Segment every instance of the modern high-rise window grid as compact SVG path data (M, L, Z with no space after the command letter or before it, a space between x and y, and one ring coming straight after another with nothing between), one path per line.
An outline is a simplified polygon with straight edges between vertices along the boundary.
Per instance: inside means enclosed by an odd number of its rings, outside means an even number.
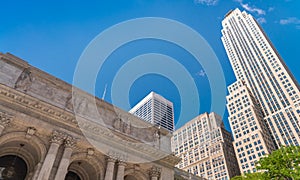
M225 164L229 162L236 162L241 173L257 172L255 166L260 158L270 153L281 146L299 145L300 141L299 122L300 103L299 94L299 85L262 29L255 19L248 13L236 9L231 11L227 14L222 22L222 41L236 77L237 81L228 87L227 106L229 117L228 117L234 140L233 145L235 153L230 153L237 158L223 155L230 152L230 148L223 149L225 143L229 148L232 142L220 122L217 123L217 119L214 113L200 115L183 126L173 133L172 146L173 152L182 159L178 167L194 174L211 179L223 179L230 178L232 174L238 174L235 172L228 172L231 166L234 170L233 164ZM174 120L170 120L173 113L173 104L161 96L152 92L129 111L147 121L173 131L174 127ZM211 166L215 160L211 155L216 148L222 156L223 169L212 170ZM207 129L208 125L205 125L206 129L199 128L199 124L207 122L207 120L215 122L218 126ZM218 130L219 139L215 140L212 136L213 132ZM217 143L218 149L213 145ZM201 149L206 144L207 148ZM202 132L208 135L200 135ZM169 112L169 116L165 113Z
M262 112L257 102L247 87L246 87L242 81L238 81L228 87L229 93L227 97L227 106L229 114L229 119L230 125L234 139L233 143L240 170L243 173L256 172L255 166L260 157L270 153L275 150L275 146L273 140L265 122L263 118Z
M173 103L168 100L157 93L151 92L129 111L129 112L137 116L146 121L168 130L171 132L175 131L174 130L174 116Z
M177 165L178 168L182 169L191 173L202 177L206 179L225 180L229 179L239 174L238 165L233 148L231 134L225 130L222 118L218 115L212 112L211 114L205 113L200 115L188 122L180 128L173 132L173 136L171 142L172 146L172 150L176 156L180 157L181 161Z
M242 173L256 171L253 164L259 156L269 153L274 148L268 135L269 130L274 143L275 147L294 145L299 146L300 142L300 116L300 99L299 84L287 67L277 51L261 27L253 17L245 11L241 12L238 8L227 14L222 22L222 41L237 80L238 81L228 87L229 93L227 97L227 106L229 114L229 121L234 138L234 145L240 168ZM269 129L265 128L265 123Z

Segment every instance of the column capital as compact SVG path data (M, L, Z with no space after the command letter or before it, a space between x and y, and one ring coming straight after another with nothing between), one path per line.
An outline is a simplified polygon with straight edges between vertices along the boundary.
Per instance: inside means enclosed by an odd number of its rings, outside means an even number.
M76 144L76 139L74 137L67 135L69 136L66 136L64 143L65 147L68 148L74 148Z
M105 176L104 180L113 180L114 171L114 167L115 165L116 159L112 158L108 156L106 159L107 163L106 169Z
M121 166L126 166L128 164L126 162L119 160L118 161L118 165Z
M65 133L64 133L57 131L53 131L52 136L50 140L51 143L62 144L66 136Z
M4 112L0 112L0 125L4 126L4 127L8 126L11 122L12 118L13 117Z
M111 162L115 163L117 160L114 158L108 156L106 159L107 162Z
M161 168L156 166L152 166L149 170L149 173L150 177L159 177L161 173Z

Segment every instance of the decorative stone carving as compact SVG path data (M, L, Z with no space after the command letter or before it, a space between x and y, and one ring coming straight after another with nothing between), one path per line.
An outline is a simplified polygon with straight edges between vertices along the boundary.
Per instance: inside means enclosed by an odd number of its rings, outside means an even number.
M121 160L118 160L118 165L122 166L126 166L127 164L127 163Z
M75 105L74 109L76 109L76 111L75 112L83 115L84 114L88 114L88 101L86 97L77 97L75 101Z
M88 148L87 151L87 157L89 158L93 156L95 152L96 151L92 148Z
M153 133L153 137L154 141L153 142L155 147L159 148L160 144L160 134L159 130L155 130L154 135Z
M115 163L116 161L116 159L112 157L108 156L106 159L107 162L111 162Z
M64 143L65 147L69 147L72 148L76 145L76 141L74 137L73 139L73 137L68 135L69 136L66 136Z
M121 118L115 118L114 121L113 126L115 129L120 131L121 130L123 126L123 122Z
M118 151L119 152L111 150L107 153L109 157L114 159L118 159L118 161L123 161L124 162L128 160L128 158L126 154L124 153L122 153Z
M8 126L10 123L12 118L13 117L4 112L0 112L0 125L2 125L4 127Z
M124 131L124 133L129 134L131 133L131 125L130 120L128 123L124 123L123 127Z
M40 87L41 91L41 95L43 95L43 96L48 98L49 99L53 99L54 97L55 92L56 94L55 90L56 89L54 89L48 85L46 84Z
M21 90L26 92L27 91L28 91L32 83L33 79L30 71L29 68L26 68L20 75L17 80L15 84L15 89Z
M66 111L58 108L54 108L53 106L50 106L46 103L40 101L36 101L35 99L28 96L25 99L24 96L19 92L13 92L11 91L6 87L0 84L0 96L5 96L6 99L13 102L16 101L24 106L30 106L30 108L33 108L40 113L41 113L48 116L50 113L51 115L51 116L74 125L74 123L77 127L77 122L75 118L69 114L64 112Z
M134 164L133 167L134 170L139 171L141 168L139 164Z
M72 93L70 94L69 95L66 99L65 107L69 110L73 111L73 106L72 97Z
M63 133L58 131L53 131L51 140L49 141L52 143L62 144L65 138L66 138L66 134Z
M161 168L156 166L152 166L149 171L150 178L151 177L159 177L161 174Z
M131 124L129 120L128 123L124 122L121 118L117 117L119 118L115 118L113 123L113 127L117 130L124 133L129 134L131 134Z
M28 127L27 130L25 137L27 138L31 138L36 132L37 130L33 127Z

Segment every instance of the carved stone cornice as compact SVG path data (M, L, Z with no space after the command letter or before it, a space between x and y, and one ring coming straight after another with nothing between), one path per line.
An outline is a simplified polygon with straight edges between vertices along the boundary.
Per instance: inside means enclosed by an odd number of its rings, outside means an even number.
M72 126L78 127L77 122L73 114L69 112L66 112L65 110L49 104L31 96L24 94L23 92L17 91L9 87L2 84L0 84L0 99L5 101L8 103L21 106L26 108L26 110L30 110L41 115L57 120L57 121L65 123Z
M171 155L166 156L159 161L162 162L162 163L170 166L173 167L178 164L181 160L182 159L178 157L173 154L169 154Z
M66 134L58 131L53 131L52 136L50 140L50 143L62 144L64 141L66 137Z
M0 112L0 125L5 127L9 125L11 123L12 117L13 116L6 114L8 113L3 112Z
M156 166L152 166L149 170L149 173L150 177L160 177L161 173L162 168L161 170L161 168Z
M126 150L128 154L132 157L133 156L137 156L150 161L160 159L168 155L168 152L165 152L153 147L152 142L144 142L139 139L141 135L148 137L148 135L143 132L140 134L133 134L137 132L131 131L132 137L125 134L124 135L127 139L119 137L111 132L115 132L113 127L107 126L100 122L94 122L83 117L78 117L78 124L73 113L40 100L38 98L25 94L10 87L0 84L0 97L1 103L8 106L15 107L27 113L31 116L38 116L40 120L48 122L54 124L62 124L67 127L73 128L78 130L78 133L83 132L86 137L105 144L107 146L114 148L120 148L127 147ZM51 141L61 143L62 139L58 134L54 134L54 136ZM131 120L129 121L134 122L134 117L130 116ZM144 124L144 122L140 122L138 123ZM79 128L80 127L81 132L79 132ZM125 118L127 123L128 119ZM152 128L151 132L154 132ZM133 128L133 125L130 126Z

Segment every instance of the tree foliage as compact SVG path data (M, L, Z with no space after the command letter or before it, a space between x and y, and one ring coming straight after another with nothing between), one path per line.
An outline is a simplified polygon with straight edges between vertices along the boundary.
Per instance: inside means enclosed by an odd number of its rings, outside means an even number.
M261 180L268 179L282 180L289 179L294 179L292 180L300 179L300 146L290 146L288 147L282 147L279 149L264 157L259 160L256 166L256 169L260 170L260 172L246 174L242 176L238 176L231 179L238 180L246 180L263 179Z
M268 178L266 174L260 172L257 172L253 173L248 173L244 175L238 176L234 176L236 177L231 178L231 180L267 180Z

